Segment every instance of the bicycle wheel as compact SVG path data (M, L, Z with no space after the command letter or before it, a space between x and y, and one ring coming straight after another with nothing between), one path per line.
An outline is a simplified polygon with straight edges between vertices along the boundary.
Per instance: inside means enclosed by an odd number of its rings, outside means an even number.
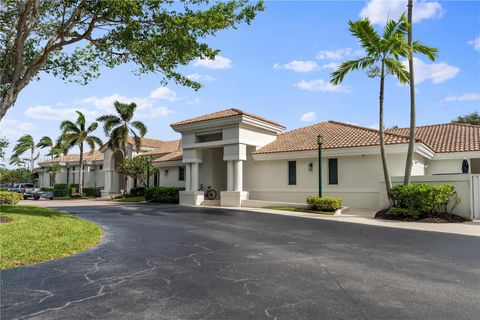
M214 200L216 198L217 192L215 190L211 189L207 192L207 196L206 194L208 200Z

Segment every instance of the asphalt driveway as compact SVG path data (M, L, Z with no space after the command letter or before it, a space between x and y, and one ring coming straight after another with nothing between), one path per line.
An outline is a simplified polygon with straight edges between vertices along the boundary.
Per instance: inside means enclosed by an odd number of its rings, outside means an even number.
M104 242L96 247L74 256L27 267L2 271L1 276L1 319L319 319L478 319L480 311L480 238L440 233L387 228L341 222L208 208L189 208L171 205L121 204L95 206L85 204L63 209L100 224L107 233Z

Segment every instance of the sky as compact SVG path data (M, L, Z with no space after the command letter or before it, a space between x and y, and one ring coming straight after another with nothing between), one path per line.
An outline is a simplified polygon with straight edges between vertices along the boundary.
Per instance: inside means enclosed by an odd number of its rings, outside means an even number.
M330 86L329 75L340 62L360 57L363 53L358 42L348 31L348 21L369 17L380 33L387 18L398 18L406 7L406 1L265 1L266 9L260 13L250 26L242 25L237 29L223 30L207 42L222 51L215 61L198 60L178 70L205 85L198 91L179 86L172 82L165 87L160 86L160 76L153 74L137 76L132 73L134 66L126 65L112 69L102 69L102 75L85 86L66 82L41 73L41 80L33 82L22 91L14 107L9 110L0 124L0 135L5 136L11 141L11 147L22 134L30 133L37 142L42 136L59 137L59 123L65 119L75 119L75 109L84 112L89 120L94 120L98 115L112 112L114 100L138 103L137 118L148 126L148 137L166 140L180 138L170 127L171 123L199 115L233 107L265 117L285 125L288 130L327 120L336 120L374 128L378 126L378 94L379 80L368 78L365 72L359 71L348 74L340 86ZM480 110L480 1L419 1L414 4L414 39L439 49L438 59L433 63L423 56L415 56L417 124L424 125L449 122L457 116ZM409 125L409 87L400 84L392 76L386 81L385 104L385 125L405 127ZM97 135L104 138L102 130L98 128Z

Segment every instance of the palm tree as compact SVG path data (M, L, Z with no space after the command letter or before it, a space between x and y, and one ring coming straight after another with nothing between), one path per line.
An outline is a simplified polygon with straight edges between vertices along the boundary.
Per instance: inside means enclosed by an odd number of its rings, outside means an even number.
M36 151L36 145L32 136L28 134L25 134L18 139L16 144L13 150L13 153L11 157L11 163L19 162L16 160L20 159L20 156L30 150L30 156L28 160L30 164L30 169L33 173L34 168L34 164L39 155Z
M397 20L389 20L385 26L382 37L377 33L368 18L353 22L349 21L349 29L352 34L357 37L366 54L364 57L342 63L331 75L330 83L337 85L342 82L346 74L353 70L364 69L368 69L368 77L380 77L379 100L379 130L380 150L384 177L388 196L390 197L391 186L391 181L389 173L385 148L384 123L384 93L385 79L388 74L395 76L401 83L409 83L409 74L404 65L399 61L399 57L407 57L410 51L423 53L429 55L431 54L431 49L423 45L418 42L414 42L410 48L406 42L406 36L408 29L408 24L404 14Z
M121 150L126 157L126 148L128 140L128 136L131 134L133 136L135 148L138 152L141 146L141 139L147 134L147 128L143 122L139 121L132 121L137 105L134 103L122 103L115 100L114 104L117 114L113 114L100 116L97 120L103 122L105 134L109 137L107 144L113 150Z
M416 116L415 95L415 87L414 74L413 57L412 50L408 54L409 75L410 97L410 118L409 141L407 154L405 171L404 178L404 186L410 183L411 174L415 139ZM408 27L408 46L412 48L412 28L413 0L408 0L408 9L407 13ZM425 50L429 50L427 54L432 61L434 61L436 57L438 50L437 48L431 48L425 47Z
M53 142L51 138L47 136L43 136L36 145L36 147L41 149L49 147L50 149L50 150L47 154L47 156L52 156L53 159L53 153L52 153L54 146Z
M52 181L52 185L55 186L56 182L56 174L61 171L61 167L59 164L55 163L54 164L50 164L47 168L46 171L49 175L50 176Z
M77 110L78 117L75 123L71 121L66 120L61 123L60 128L62 132L62 140L65 144L70 146L75 145L79 147L80 154L79 163L79 193L82 194L83 192L83 157L84 143L88 144L92 153L95 149L95 145L103 145L101 139L90 134L97 129L98 123L94 121L87 128L86 124L86 120L84 114Z

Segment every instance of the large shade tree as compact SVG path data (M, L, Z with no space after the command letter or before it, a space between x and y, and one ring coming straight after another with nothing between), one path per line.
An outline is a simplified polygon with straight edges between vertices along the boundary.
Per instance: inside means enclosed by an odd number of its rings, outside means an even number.
M410 118L409 141L406 162L404 178L404 184L406 185L410 183L411 174L413 162L413 157L415 141L416 117L415 92L414 70L413 55L413 50L410 50L408 57L409 82L410 98ZM408 44L411 48L414 45L413 40L413 26L412 22L413 10L413 0L409 0L407 5L408 37ZM432 61L435 60L438 51L439 50L435 48L431 48L424 46L424 50L427 55ZM415 45L417 45L420 43L416 40Z
M454 121L453 119L452 123L459 123L476 125L480 125L480 113L478 112L473 112L464 116L458 116Z
M100 146L104 144L103 143L100 138L91 134L98 128L98 123L94 121L88 127L86 121L84 114L80 111L76 111L78 115L77 120L73 122L69 120L66 120L62 122L60 127L63 141L68 145L74 145L78 147L80 152L79 159L79 193L82 194L83 192L83 177L84 149L84 145L87 144L90 148L90 152L94 152L96 145Z
M161 75L161 81L164 85L169 79L198 90L200 84L189 79L177 71L178 66L187 64L197 58L214 58L219 51L207 45L207 38L214 36L218 31L235 27L242 23L250 23L263 7L262 2L251 2L244 0L215 1L207 0L75 0L63 1L41 0L2 0L0 15L0 59L2 67L0 71L0 120L14 104L19 94L32 80L38 79L44 72L68 81L75 81L83 84L98 76L102 66L112 68L122 64L130 63L136 65L138 74L153 72Z
M356 21L349 21L349 29L352 35L358 39L365 52L365 56L358 59L344 62L331 74L331 83L335 85L340 84L348 73L355 70L364 69L368 69L368 76L374 78L379 78L379 130L380 150L384 177L388 196L392 187L385 148L384 119L384 108L385 80L388 75L392 75L398 79L401 83L409 83L409 73L405 67L399 60L402 57L407 57L411 51L427 54L432 59L431 48L425 46L418 42L414 42L410 48L407 43L406 38L408 30L408 24L404 14L397 20L391 19L387 22L381 35L376 31L368 18Z

